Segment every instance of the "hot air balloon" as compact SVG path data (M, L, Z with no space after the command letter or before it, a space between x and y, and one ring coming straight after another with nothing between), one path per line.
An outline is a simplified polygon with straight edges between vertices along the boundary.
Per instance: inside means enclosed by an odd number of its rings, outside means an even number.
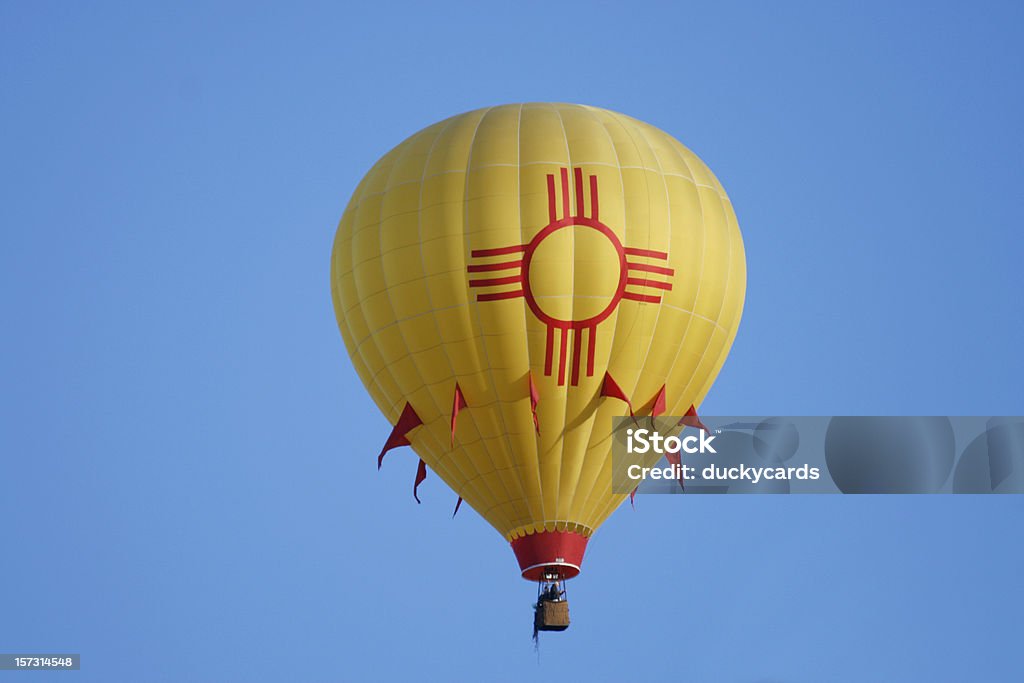
M388 449L409 445L420 457L413 494L431 469L511 544L523 578L546 583L578 576L589 538L627 496L611 489L612 417L625 414L695 415L734 341L743 306L746 276L743 243L733 208L720 182L696 155L664 131L620 113L574 104L531 103L496 106L460 114L423 129L383 155L357 186L340 221L333 247L331 281L335 314L352 363L373 400L394 427L378 458L378 467Z

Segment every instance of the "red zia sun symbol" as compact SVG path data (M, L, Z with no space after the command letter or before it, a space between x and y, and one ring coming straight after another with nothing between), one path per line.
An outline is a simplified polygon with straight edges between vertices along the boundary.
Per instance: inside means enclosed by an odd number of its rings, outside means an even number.
M516 259L470 264L467 269L470 274L483 273L489 274L483 279L470 279L468 286L486 288L519 287L477 294L477 302L483 302L524 297L532 313L546 325L545 376L552 376L555 329L560 331L558 371L558 385L565 385L569 331L573 330L573 347L570 382L575 386L579 378L583 333L587 335L587 354L586 373L589 378L594 372L595 336L597 325L610 316L622 299L660 304L663 291L671 291L673 284L664 280L650 279L652 275L664 276L666 280L674 275L674 269L642 262L635 259L668 260L668 253L624 246L614 232L598 219L598 185L596 176L589 175L591 207L590 215L585 215L583 174L580 168L574 169L576 207L575 214L570 214L569 168L561 168L561 219L558 215L555 174L547 174L549 222L526 244L471 251L472 258L477 259L522 254ZM568 319L557 317L544 310L538 299L546 298L538 294L536 285L531 283L531 264L558 267L549 259L534 259L545 240L565 228L582 228L579 237L597 237L604 249L613 248L618 258L618 272L614 290L601 297L587 297L600 300L605 306L591 311L592 315L581 319ZM513 270L515 274L494 276L490 274ZM654 294L643 293L636 288L650 288ZM575 266L586 265L578 261Z

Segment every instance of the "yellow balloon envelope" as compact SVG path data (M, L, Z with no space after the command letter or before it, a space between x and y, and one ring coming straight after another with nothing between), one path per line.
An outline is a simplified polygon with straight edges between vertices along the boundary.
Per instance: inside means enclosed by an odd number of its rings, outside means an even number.
M334 309L349 355L370 396L395 427L385 449L410 444L422 460L417 485L430 467L513 545L524 577L537 581L543 568L556 566L565 577L577 575L588 538L625 498L611 486L611 418L629 411L679 415L700 404L720 369L736 334L743 306L746 276L742 237L729 199L715 176L695 154L663 131L625 115L589 106L531 103L497 106L454 116L414 134L380 159L356 188L335 235L331 274Z

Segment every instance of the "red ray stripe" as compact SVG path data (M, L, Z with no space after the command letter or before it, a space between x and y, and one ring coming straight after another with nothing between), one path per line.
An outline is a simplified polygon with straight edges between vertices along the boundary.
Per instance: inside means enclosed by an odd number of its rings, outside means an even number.
M587 327L588 343L587 376L593 376L594 372L595 349L596 337L596 327Z
M569 190L568 169L563 167L561 170L561 183L562 193L563 217L568 218L570 215Z
M580 217L584 216L584 210L583 177L581 168L575 168L574 173L576 201L576 215Z
M567 338L569 327L561 328L561 334L559 354L558 386L564 385L565 381L565 376L567 356Z
M520 253L526 251L526 245L515 245L505 247L485 249L475 250L470 251L473 258L495 256L516 253Z
M549 219L551 223L557 220L557 213L556 202L557 200L555 186L555 179L553 174L547 174L547 181L548 197Z
M655 303L660 303L661 299L660 295L647 295L630 292L625 292L622 297L625 299L642 302Z
M667 290L672 290L672 284L670 283L642 278L627 278L627 285L631 285L646 286L658 289Z
M480 302L509 299L515 298L523 296L523 290L494 293L477 294L477 301Z
M515 267L520 267L522 264L522 260L514 260L516 261L511 261L496 263L468 265L467 272L471 273L482 272L487 272L499 270L503 270Z
M554 328L548 325L547 330L546 342L545 359L545 376L550 376L552 372L553 353L554 335Z
M627 270L631 269L665 275L674 275L674 269L633 262L627 262Z
M578 385L581 355L582 330L575 330L573 336L573 354L571 376L571 384L574 386Z
M627 255L631 255L666 260L668 257L668 253L659 251L637 248L627 247L623 249Z
M511 276L469 281L469 287L482 287L507 284L520 283L522 282L522 275L513 275Z
M596 175L589 176L590 182L591 204L591 218L596 221L599 216L598 187Z

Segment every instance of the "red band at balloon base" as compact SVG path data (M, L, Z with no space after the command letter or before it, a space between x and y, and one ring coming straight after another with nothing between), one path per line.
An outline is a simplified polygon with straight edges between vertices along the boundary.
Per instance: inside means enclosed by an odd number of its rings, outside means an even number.
M519 563L523 578L530 581L542 581L544 570L550 568L556 570L564 579L573 578L579 574L588 539L579 533L566 531L544 531L517 538L510 543Z

